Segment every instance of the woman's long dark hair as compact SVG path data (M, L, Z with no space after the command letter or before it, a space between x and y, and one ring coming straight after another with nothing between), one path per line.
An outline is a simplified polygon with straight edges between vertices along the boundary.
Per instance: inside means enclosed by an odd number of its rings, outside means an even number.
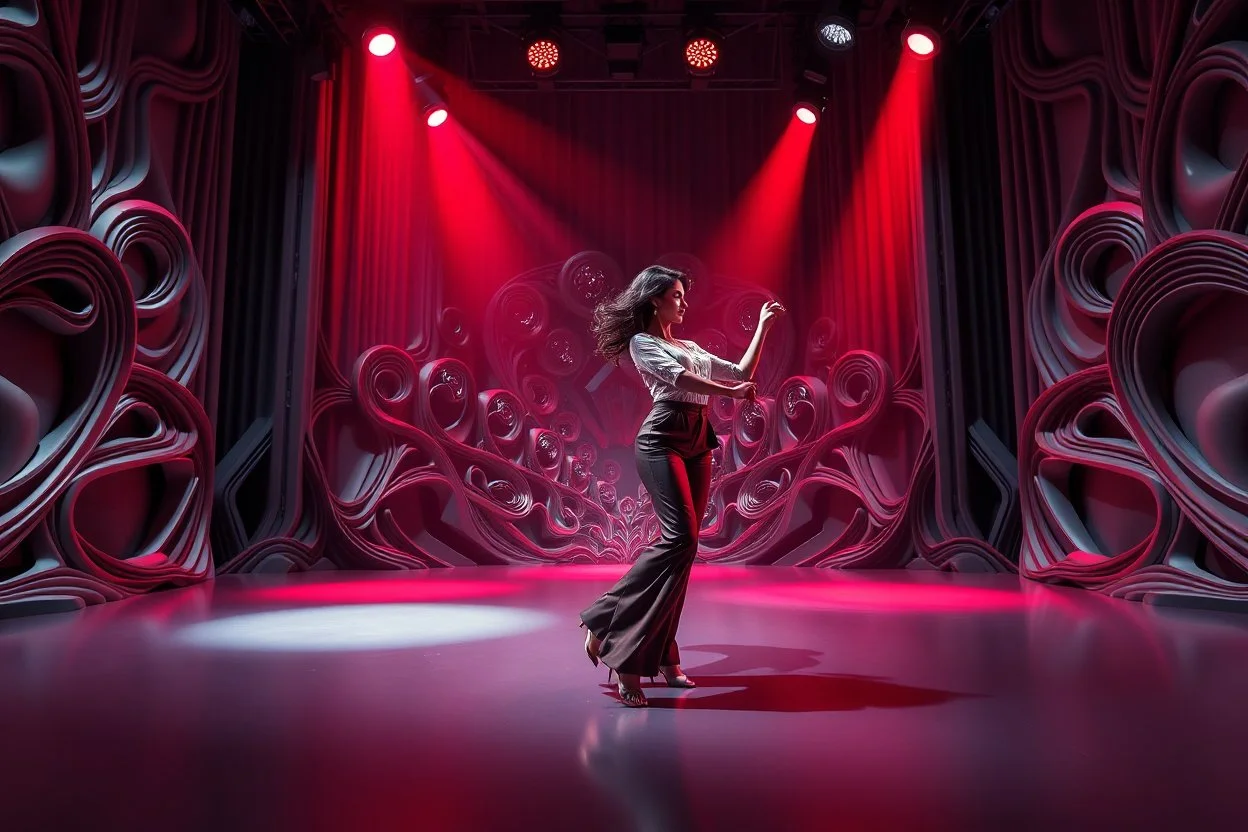
M656 312L652 299L664 295L678 280L683 284L685 291L689 292L690 285L688 277L680 271L662 266L654 265L641 270L626 289L595 308L591 327L597 342L596 353L611 362L618 365L620 356L629 349L629 344L633 335L647 330Z

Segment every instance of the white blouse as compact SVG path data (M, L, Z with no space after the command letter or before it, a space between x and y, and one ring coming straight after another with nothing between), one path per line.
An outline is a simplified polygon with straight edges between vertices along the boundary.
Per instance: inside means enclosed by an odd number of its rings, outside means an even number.
M683 372L688 371L698 376L714 381L741 381L745 375L741 367L708 352L692 341L670 342L645 332L634 335L630 341L630 356L655 401L676 401L706 405L710 396L682 390L675 386L676 379Z

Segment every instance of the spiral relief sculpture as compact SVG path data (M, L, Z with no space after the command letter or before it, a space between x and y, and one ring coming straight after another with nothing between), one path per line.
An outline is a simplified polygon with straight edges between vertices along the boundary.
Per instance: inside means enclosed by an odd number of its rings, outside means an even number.
M1235 125L1248 114L1248 47L1241 40L1248 18L1241 4L1216 0L1198 4L1136 2L1134 14L1162 25L1146 43L1120 19L1126 4L1107 4L1098 14L1098 39L1063 39L1077 23L1058 20L1040 3L1022 4L999 34L998 58L1011 114L1002 124L1004 137L1035 129L1020 113L1058 128L1035 151L1014 145L1002 164L1041 185L1060 206L1062 219L1047 240L1032 206L1038 205L1034 186L1005 193L1017 215L1016 249L1038 254L1011 264L1028 297L1027 344L1039 382L1020 432L1019 481L1024 529L1021 569L1028 578L1067 583L1135 600L1215 598L1248 601L1248 447L1243 440L1248 411L1248 229L1248 148ZM1104 117L1087 123L1083 133L1059 128L1071 114L1050 104L1086 98L1104 104ZM1055 159L1085 158L1099 152L1102 165L1085 165L1056 190ZM1034 50L1009 51L1031 25L1046 34ZM1097 45L1098 52L1069 53L1072 42Z
M6 99L14 101L20 118L6 120L0 142L0 240L42 225L84 227L90 205L90 165L85 123L79 107L76 80L56 64L39 30L21 24L20 19L0 18L0 80Z
M1045 269L1033 284L1030 299L1030 327L1036 363L1046 383L1050 384L1080 369L1104 363L1105 331L1115 297L1129 269L1147 251L1140 207L1131 203L1115 202L1093 206L1075 219L1057 241L1052 270Z
M136 366L100 442L70 483L53 514L55 536L70 566L134 593L166 585L183 585L206 578L212 567L207 541L212 494L213 458L210 426L201 406L185 388L160 373Z
M211 0L186 3L136 25L141 5L133 0L102 0L77 7L55 2L22 3L0 16L0 86L15 115L0 132L0 313L0 569L0 603L35 610L74 608L212 576L208 528L213 492L213 430L191 384L200 385L208 333L208 285L220 268L204 269L203 251L219 245L219 230L201 219L218 214L226 168L222 156L199 148L229 144L224 117L233 103L228 85L238 32L227 10ZM197 124L196 131L178 131L178 121Z
M0 556L7 554L62 492L107 427L128 378L135 349L134 300L119 264L102 244L82 231L49 228L28 231L0 244L0 340L0 404L6 429L0 453Z
M1215 3L1184 45L1149 123L1153 133L1146 160L1151 187L1144 190L1144 202L1153 242L1193 229L1224 229L1243 233L1248 230L1248 176L1243 165L1246 148L1225 133L1229 126L1223 114L1241 112L1248 107L1248 42L1243 42L1242 22L1236 27L1234 3Z
M1108 370L1103 365L1075 374L1047 390L1033 406L1024 425L1020 490L1026 524L1022 573L1036 579L1060 578L1095 589L1108 584L1124 573L1162 562L1168 552L1190 535L1190 529L1128 429L1126 419L1111 389Z
M123 201L114 204L95 219L90 233L106 243L130 276L139 320L137 361L158 370L182 384L188 383L199 365L207 335L207 314L203 283L188 234L173 214L157 205L140 201Z
M1244 437L1248 419L1248 339L1242 335L1248 309L1248 238L1228 233L1192 232L1172 238L1153 250L1132 275L1117 304L1110 331L1110 374L1133 434L1152 465L1186 515L1248 580L1248 445Z

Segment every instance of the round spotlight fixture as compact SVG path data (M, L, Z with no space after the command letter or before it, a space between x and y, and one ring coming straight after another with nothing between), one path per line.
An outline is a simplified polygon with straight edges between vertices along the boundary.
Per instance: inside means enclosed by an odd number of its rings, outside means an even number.
M437 127L446 122L449 117L449 113L445 106L434 106L426 111L426 122L429 127Z
M809 125L813 125L818 122L820 113L822 108L814 102L802 101L796 104L793 111L796 118L803 123Z
M428 126L432 128L440 126L448 120L449 114L445 101L431 82L429 76L423 75L413 78L416 88L416 92L422 115L425 119Z
M544 36L533 39L529 42L526 49L526 58L530 67L535 75L539 77L550 77L559 71L561 55L558 42L550 37Z
M940 35L934 28L922 24L910 23L903 30L902 39L905 46L913 55L921 59L930 59L938 53L940 48Z
M830 51L846 51L853 48L856 44L856 28L854 23L847 17L840 15L829 15L819 20L816 31L819 42L822 47Z
M388 30L380 28L373 28L365 32L364 39L371 54L378 57L384 57L390 55L397 48L397 39L393 33Z
M702 33L690 36L685 43L684 52L684 58L689 72L696 76L709 76L715 71L721 53L720 46L714 38L706 34Z

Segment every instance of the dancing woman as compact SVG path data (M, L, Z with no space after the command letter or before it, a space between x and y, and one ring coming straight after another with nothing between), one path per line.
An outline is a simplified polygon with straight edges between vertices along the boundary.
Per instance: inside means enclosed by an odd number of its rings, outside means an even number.
M753 400L757 389L752 380L767 332L785 309L777 301L764 304L751 344L737 365L709 353L693 342L673 338L672 326L684 322L690 280L681 272L653 265L638 274L625 291L595 308L593 328L599 355L616 363L626 348L653 397L653 407L641 427L635 443L636 464L643 484L649 493L662 530L660 540L641 554L625 576L579 615L586 634L585 651L596 667L600 659L617 673L620 700L632 708L649 704L640 688L640 677L662 674L670 687L696 686L681 670L676 634L709 494L712 449L720 445L708 419L707 406L710 394Z

